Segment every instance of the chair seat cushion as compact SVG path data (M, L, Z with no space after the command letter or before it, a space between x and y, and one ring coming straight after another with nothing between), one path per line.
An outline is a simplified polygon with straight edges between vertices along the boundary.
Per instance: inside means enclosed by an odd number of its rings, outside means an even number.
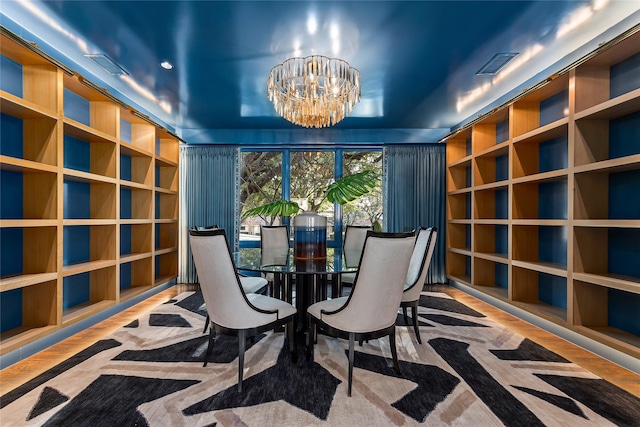
M244 277L240 277L240 281L244 291L246 294L255 293L263 288L268 285L268 281L261 277L242 276Z
M284 301L274 298L259 294L247 294L247 299L256 307L265 310L278 310L278 318L281 319L291 315L295 314L297 310L290 304Z
M329 311L333 311L338 309L344 305L347 301L348 297L340 297L332 299L321 301L316 303L312 305L307 309L307 313L317 318L318 319L322 319L321 314L321 310Z

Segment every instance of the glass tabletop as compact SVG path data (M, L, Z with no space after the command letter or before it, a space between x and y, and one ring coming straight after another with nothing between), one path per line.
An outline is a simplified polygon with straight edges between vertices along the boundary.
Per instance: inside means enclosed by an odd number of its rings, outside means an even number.
M357 272L361 251L344 251L340 248L327 248L327 257L320 259L296 259L293 255L293 249L283 249L242 248L237 252L233 253L236 269L241 270L268 273L320 274L324 273L331 274Z

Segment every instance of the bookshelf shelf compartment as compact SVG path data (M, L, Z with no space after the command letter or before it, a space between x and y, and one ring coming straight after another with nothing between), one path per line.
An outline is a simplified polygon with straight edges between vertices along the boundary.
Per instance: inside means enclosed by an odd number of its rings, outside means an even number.
M151 168L152 158L139 152L124 146L121 146L120 163L120 179L124 181L128 181L148 186L151 186L153 182L153 172Z
M640 220L640 197L630 197L640 186L640 163L633 165L634 169L626 170L619 172L607 170L603 170L581 173L575 175L574 215L577 220Z
M548 83L537 90L527 95L513 104L513 136L514 138L527 133L535 129L563 119L568 116L569 102L568 90L569 80L568 73Z
M640 238L640 228L610 228L574 227L574 273L586 273L606 277L615 276L632 284L640 280Z
M567 259L567 226L519 225L512 226L512 237L513 241L512 248L512 256L514 261L521 261L535 263L550 264L556 266L563 266L566 271Z
M509 146L504 144L500 144L499 149L492 150L484 154L474 158L473 177L474 186L478 186L507 180L509 177Z
M175 279L177 276L178 255L177 251L170 252L154 256L154 262L155 266L154 271L154 284L159 285L165 282Z
M174 220L178 218L178 199L177 194L170 194L162 192L156 191L155 194L155 219L163 219Z
M157 250L173 248L177 248L177 243L178 227L177 223L155 223L155 249Z
M167 164L167 163L159 159L156 159L155 164L155 175L156 177L155 186L164 189L172 191L178 191L178 169L176 165Z
M0 154L20 159L28 160L39 164L57 166L57 124L56 120L51 118L31 117L15 117L6 113L10 112L4 109L4 101L2 107L2 114L0 114L0 125L2 128L2 141Z
M551 179L522 183L513 185L513 219L539 219L543 220L556 219L568 219L568 214L567 203L568 198L567 187L567 177L565 175Z
M479 153L491 147L509 140L509 117L508 110L504 109L484 119L472 127L472 153Z
M507 186L502 187L480 190L474 192L474 219L498 219L496 220L508 219L509 215L509 208L508 204L509 196L509 191Z
M3 288L7 286L15 287L20 286L21 282L32 283L36 278L29 276L45 273L55 273L57 268L57 227L16 227L6 228L2 227L0 231L0 275Z
M121 185L120 192L120 219L152 219L152 191L129 186Z
M506 260L508 253L508 225L490 225L474 224L474 252L479 253L490 254L493 256L502 257Z
M120 276L119 287L121 296L126 296L129 289L151 288L153 283L152 268L153 257L149 257L120 264Z
M120 256L151 253L152 247L152 224L148 223L141 224L120 224Z
M64 219L116 219L116 185L111 183L88 179L80 178L76 176L65 174L64 179Z
M471 284L471 256L448 251L447 256L447 275L455 280L460 281L466 284Z
M115 261L116 257L116 225L77 225L75 226L64 226L63 235L63 265L66 270L73 269L79 264L96 262L97 261Z
M455 220L471 219L471 193L469 193L450 195L447 198L447 202L448 218Z
M520 303L518 305L543 317L556 322L567 322L567 278L514 266L512 271L513 289L513 301Z
M448 247L458 249L469 251L471 250L471 224L455 224L449 223L447 230Z
M32 168L3 163L0 172L0 220L41 220L56 219L58 202L57 198L58 190L58 177L56 173ZM28 162L32 165L38 165Z

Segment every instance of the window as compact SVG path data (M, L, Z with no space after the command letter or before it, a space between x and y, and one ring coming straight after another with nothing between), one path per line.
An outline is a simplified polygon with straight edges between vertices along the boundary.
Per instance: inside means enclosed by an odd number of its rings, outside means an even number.
M382 150L363 151L355 150L344 151L340 149L307 151L284 149L280 151L244 151L242 157L240 198L242 215L249 209L282 199L295 201L303 211L315 211L328 218L328 245L342 245L341 234L335 235L335 231L341 232L344 224L374 225L377 229L381 229L382 217L382 181L369 193L337 209L326 198L326 188L338 177L349 175L367 170L371 170L382 176ZM240 246L259 246L260 224L275 225L282 223L290 224L289 218L267 217L249 217L241 220L240 233Z

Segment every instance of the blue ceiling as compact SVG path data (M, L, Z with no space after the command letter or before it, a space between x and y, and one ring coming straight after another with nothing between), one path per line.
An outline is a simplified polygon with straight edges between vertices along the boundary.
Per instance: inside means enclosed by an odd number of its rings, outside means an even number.
M457 125L570 62L614 35L640 22L640 2L597 0L573 1L282 1L55 1L3 0L1 24L27 39L34 40L50 55L129 101L133 105L181 134L189 142L229 142L233 135L296 132L296 127L278 116L266 96L266 81L270 68L290 57L317 54L345 59L361 71L362 100L347 119L322 135L338 131L366 140L372 131L400 141L436 140ZM498 52L518 52L512 73L487 77L474 74ZM111 77L82 55L104 52L131 75L124 77ZM173 70L165 70L158 65L165 60L174 64Z

